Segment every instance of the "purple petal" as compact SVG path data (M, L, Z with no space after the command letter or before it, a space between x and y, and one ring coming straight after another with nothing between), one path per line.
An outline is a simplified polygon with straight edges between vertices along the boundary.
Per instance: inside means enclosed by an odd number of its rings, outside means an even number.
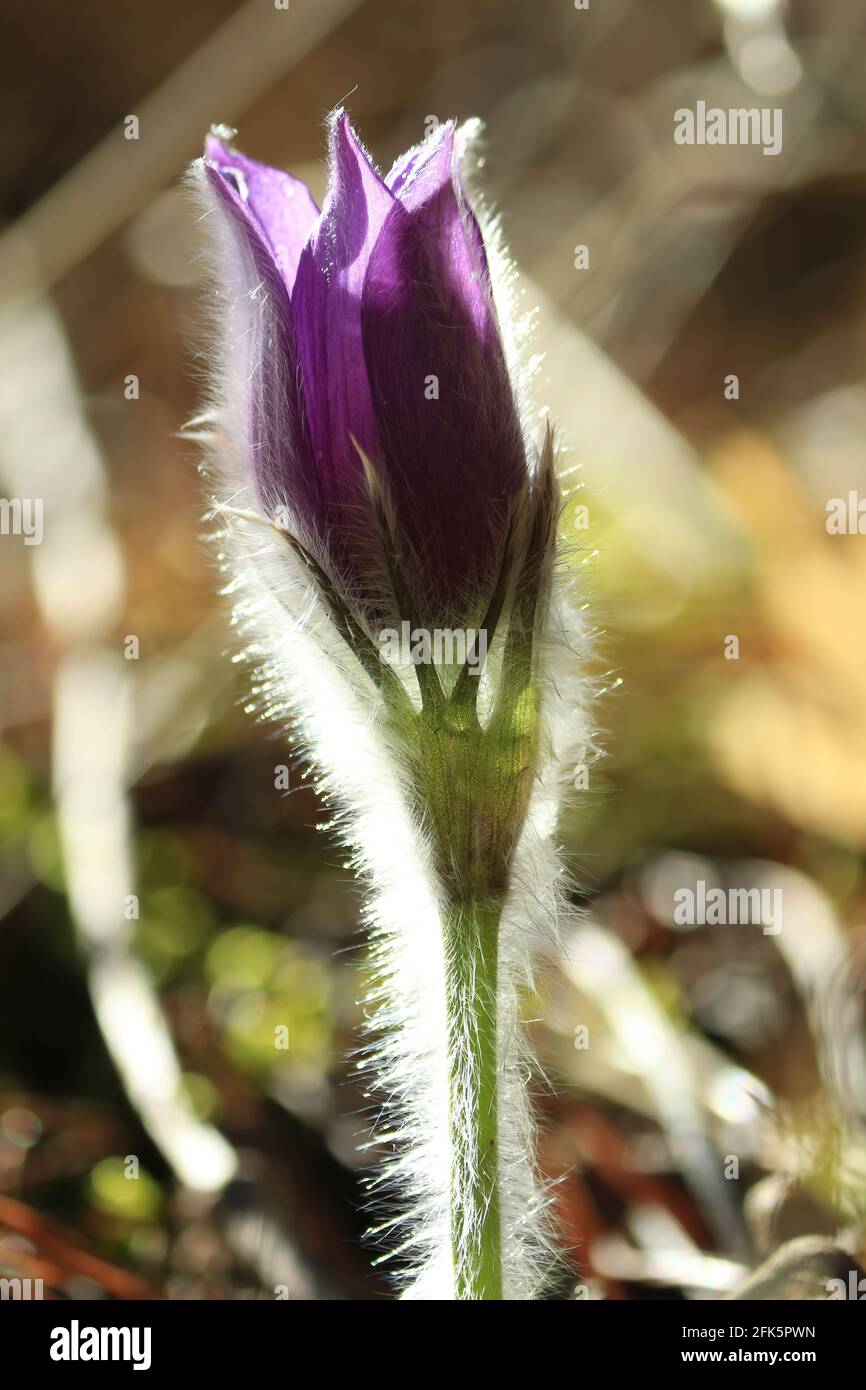
M371 455L379 449L364 359L361 329L361 294L369 257L394 200L357 139L344 112L335 113L330 126L331 184L317 227L300 260L292 300L314 455L327 497L338 506L356 507L362 494L362 467L351 436Z
M240 200L250 207L265 237L291 294L301 252L319 215L319 210L304 183L288 174L251 159L233 149L214 133L206 139L206 160L233 184Z
M453 126L447 126L390 210L370 260L362 297L364 350L381 448L377 457L387 478L402 532L414 550L418 602L441 613L465 611L467 599L481 599L499 568L507 512L526 475L524 441L503 354L480 229L463 196L455 166Z
M235 316L230 365L243 393L252 482L260 504L269 517L279 508L286 507L308 528L322 511L320 483L311 463L311 451L301 393L299 363L288 290L264 231L250 205L239 194L234 180L214 165L205 162L205 173L214 197L214 210L223 216L230 238L230 254L224 259L219 294L231 304Z
M479 136L484 125L476 118L471 118L455 130L453 121L444 126L436 125L422 141L398 156L384 181L394 194L402 200L406 199L406 189L416 170L428 160L438 147L441 140L448 138L447 131L452 130L458 156L462 157L465 152Z
M396 159L391 169L385 178L386 185L395 195L400 196L406 184L411 177L416 167L428 157L432 147L437 141L440 135L438 126L425 140L407 150Z

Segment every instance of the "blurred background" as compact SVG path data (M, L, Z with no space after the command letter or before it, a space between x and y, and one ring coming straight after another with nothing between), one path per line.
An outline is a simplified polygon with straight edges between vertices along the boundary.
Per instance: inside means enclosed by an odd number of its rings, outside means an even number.
M196 412L203 367L191 347L201 285L201 232L178 181L213 121L236 126L245 152L298 173L322 198L325 114L342 101L384 168L435 119L480 115L486 123L485 192L500 211L528 309L536 306L537 398L560 427L573 490L564 526L598 632L602 747L561 830L585 915L556 952L545 951L526 1019L546 1073L535 1082L542 1168L553 1181L571 1267L560 1294L625 1300L719 1298L739 1289L790 1238L809 1237L822 1279L862 1258L866 1207L866 539L827 531L827 502L866 494L866 25L859 0L533 0L290 0L186 0L87 0L51 11L6 0L0 279L0 493L45 502L41 544L4 514L0 573L0 1277L43 1280L44 1297L373 1299L393 1296L376 1238L365 1240L364 1178L377 1155L360 1149L370 1102L355 1071L365 967L357 889L281 734L246 714L247 674L224 656L233 643L212 560L199 542L203 502L194 448L176 434ZM783 148L675 144L674 110L706 106L780 109ZM676 922L675 893L698 885L781 890L782 929Z

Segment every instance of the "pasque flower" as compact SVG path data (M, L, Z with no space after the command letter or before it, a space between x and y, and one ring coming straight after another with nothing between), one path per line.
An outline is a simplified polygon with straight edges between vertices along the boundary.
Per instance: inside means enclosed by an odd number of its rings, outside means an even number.
M581 630L555 558L559 501L551 433L535 439L525 417L524 380L513 343L501 330L511 321L509 283L494 230L483 232L461 182L461 164L478 126L442 125L381 177L341 110L330 118L330 186L321 212L300 181L239 154L226 132L213 132L194 174L212 237L215 323L211 406L200 419L224 567L263 709L292 721L371 892L368 914L378 984L370 992L371 1062L380 1087L380 1139L390 1152L382 1170L382 1232L392 1231L414 1296L471 1298L536 1297L550 1261L544 1194L536 1179L518 1014L533 928L562 908L561 875L552 838L557 806L575 746L583 740L583 690L572 660ZM381 660L381 633L403 627L415 634L482 632L484 646L458 649L395 666Z
M419 617L429 623L460 616L468 594L477 597L497 574L507 524L527 482L526 446L500 339L482 235L461 187L453 124L443 125L427 143L401 159L384 180L375 169L342 111L331 122L331 185L321 213L300 181L243 157L214 135L207 142L205 172L219 206L231 225L248 285L250 392L248 404L248 446L259 503L268 515L287 514L331 581L351 602L370 603L371 576L384 563L361 451L369 458L386 495Z

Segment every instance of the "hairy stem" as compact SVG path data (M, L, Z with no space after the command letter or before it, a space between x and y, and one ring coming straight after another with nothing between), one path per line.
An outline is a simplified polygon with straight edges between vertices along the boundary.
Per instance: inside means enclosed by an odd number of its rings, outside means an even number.
M497 986L500 904L488 900L470 899L455 906L445 921L446 975L449 1058L449 1125L451 1164L451 1237L455 1279L455 1297L459 1300L502 1300L502 1265L498 1141L498 1105Z
M428 837L443 915L447 1027L449 1211L454 1297L459 1300L502 1300L503 1294L501 1159L499 1145L501 1045L497 1010L501 920L515 847L525 819L538 762L538 692L526 663L499 692L496 705L482 726L474 704L456 684L450 698L424 699L421 711L407 721L403 707L389 706L394 742L404 749L405 769L419 821Z

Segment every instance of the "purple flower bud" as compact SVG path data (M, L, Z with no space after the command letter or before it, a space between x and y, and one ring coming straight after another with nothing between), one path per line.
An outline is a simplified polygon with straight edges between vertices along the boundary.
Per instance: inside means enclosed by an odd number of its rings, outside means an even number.
M330 187L321 212L299 181L235 152L215 135L208 139L204 164L214 213L229 233L219 288L240 324L233 338L246 357L235 377L244 383L244 441L251 491L265 515L289 517L289 528L348 608L366 625L387 606L397 612L402 598L389 583L388 547L392 549L417 616L427 621L462 620L486 606L501 577L516 513L527 496L530 471L518 412L505 361L482 234L462 187L451 122L401 158L383 180L342 111L330 120ZM382 537L384 515L392 535Z

